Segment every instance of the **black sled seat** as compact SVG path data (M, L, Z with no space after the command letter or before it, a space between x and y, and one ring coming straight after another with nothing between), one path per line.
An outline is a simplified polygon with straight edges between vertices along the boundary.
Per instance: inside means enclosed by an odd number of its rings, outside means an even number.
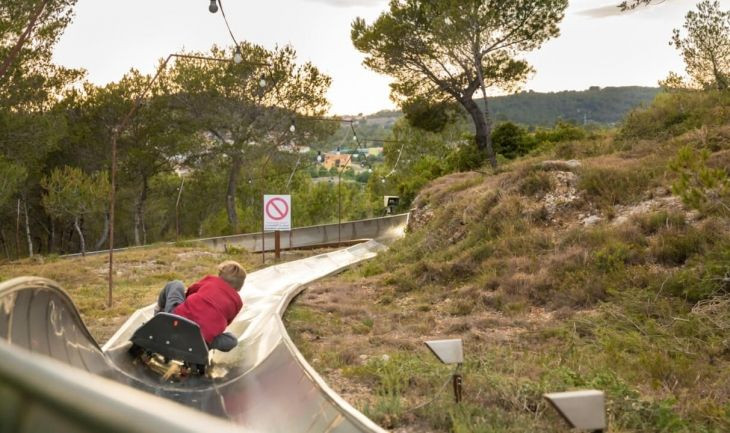
M161 355L167 358L171 359L204 366L208 363L208 349L198 325L189 319L169 313L159 313L135 331L131 339L133 345L131 350L133 354L140 352L138 348Z

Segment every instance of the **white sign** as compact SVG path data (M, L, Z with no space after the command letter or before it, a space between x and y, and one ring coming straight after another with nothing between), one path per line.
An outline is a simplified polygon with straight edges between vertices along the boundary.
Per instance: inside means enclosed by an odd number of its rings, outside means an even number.
M269 231L287 231L291 230L291 195L264 195L264 203L263 207L264 211L264 230Z

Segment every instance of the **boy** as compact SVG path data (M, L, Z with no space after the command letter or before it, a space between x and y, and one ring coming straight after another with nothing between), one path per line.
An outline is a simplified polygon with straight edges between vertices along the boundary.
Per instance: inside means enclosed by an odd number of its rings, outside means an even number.
M240 264L234 261L224 261L218 265L218 276L209 275L189 287L186 293L184 284L180 281L173 281L168 283L159 295L156 312L161 311L178 315L191 320L199 325L204 339L210 349L215 349L227 352L234 348L237 344L238 340L233 334L224 332L226 328L236 316L241 309L243 305L239 292L241 290L247 274Z

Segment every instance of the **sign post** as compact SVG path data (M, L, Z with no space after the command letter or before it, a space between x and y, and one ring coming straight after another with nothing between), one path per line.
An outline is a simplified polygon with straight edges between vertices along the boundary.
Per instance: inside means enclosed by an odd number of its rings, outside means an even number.
M263 231L275 231L275 257L280 259L280 231L284 230L291 231L291 195L264 195L264 224ZM262 232L262 254L265 249L263 246L264 238Z
M280 259L280 250L281 252L280 245L280 231L278 230L276 231L275 232L275 259Z

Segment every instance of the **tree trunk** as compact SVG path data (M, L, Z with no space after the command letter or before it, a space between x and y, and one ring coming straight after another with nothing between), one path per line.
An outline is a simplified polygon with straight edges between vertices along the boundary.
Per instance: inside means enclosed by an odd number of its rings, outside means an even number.
M238 233L238 220L236 208L236 199L237 185L242 163L241 156L237 154L232 157L230 173L228 180L226 196L226 206L228 217L228 222L234 233Z
M73 223L68 229L68 231L62 230L61 239L61 250L63 254L68 253L71 247L71 243L73 236L74 230ZM64 227L64 229L66 228L68 227Z
M3 230L0 230L0 241L2 242L6 258L9 262L10 256L8 248L7 241L5 237L4 232Z
M44 9L50 2L50 0L44 0L34 11L33 15L28 25L15 44L12 48L0 67L0 78L2 78L10 68L12 64L20 54L23 46L30 36Z
M104 227L103 229L101 238L99 239L95 245L94 249L96 250L100 250L104 245L107 241L109 228L109 213L105 211L104 216Z
M23 205L25 217L26 235L27 239L29 256L31 259L33 256L33 246L29 224L29 219L27 206L27 202L28 201L24 200Z
M144 216L148 187L147 176L142 176L142 188L135 207L134 223L134 229L135 245L146 244L146 230ZM140 240L140 231L142 235Z
M85 256L85 241L82 230L81 229L79 223L79 218L78 216L74 218L74 228L76 229L78 236L79 234L81 252L82 256Z
M469 114L470 115L475 126L476 136L476 143L477 147L480 152L485 152L492 168L498 167L491 140L491 123L489 120L489 116L484 114L475 101L470 96L464 98L459 101ZM485 108L486 106L486 99L485 101Z
M56 232L55 219L52 217L50 217L50 230L48 244L49 242L48 249L48 250L51 255L54 251L55 246L56 242Z

